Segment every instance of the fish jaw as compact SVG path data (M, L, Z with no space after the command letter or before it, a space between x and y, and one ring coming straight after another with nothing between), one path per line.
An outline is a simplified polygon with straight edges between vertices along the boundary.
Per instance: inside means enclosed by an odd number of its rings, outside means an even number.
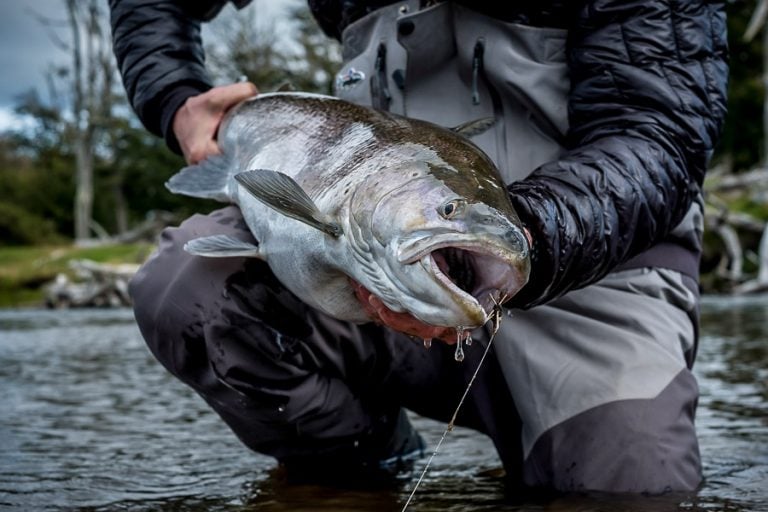
M412 241L401 246L398 255L399 262L406 266L415 266L433 282L433 300L445 304L445 319L431 318L428 323L449 326L475 328L485 323L496 302L514 296L527 282L530 270L530 264L527 238L521 230L519 242L511 246L493 238L489 239L468 234L446 233Z
M425 323L406 311L395 311L391 309L379 298L351 277L349 280L356 298L370 319L409 336L427 339L437 338L449 344L454 344L457 340L456 328L452 327L435 326Z

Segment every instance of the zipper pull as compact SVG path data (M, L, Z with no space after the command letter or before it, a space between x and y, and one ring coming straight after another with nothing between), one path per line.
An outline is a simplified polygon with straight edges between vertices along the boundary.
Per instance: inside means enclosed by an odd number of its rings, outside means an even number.
M386 72L386 47L383 43L379 45L375 62L375 77L372 81L372 95L375 103L373 106L379 109L388 111L392 97L388 86Z
M480 105L479 86L479 76L483 65L484 43L484 39L478 39L474 48L472 63L472 101L473 105Z

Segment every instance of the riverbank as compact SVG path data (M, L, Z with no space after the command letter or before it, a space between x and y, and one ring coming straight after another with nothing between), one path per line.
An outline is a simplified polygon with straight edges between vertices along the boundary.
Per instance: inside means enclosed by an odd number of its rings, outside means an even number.
M97 263L120 264L128 263L133 264L142 263L154 249L154 244L146 242L137 243L104 245L92 247L78 247L73 245L0 247L0 308L19 307L40 307L45 305L45 285L54 280L58 274L65 274L72 280L77 281L71 262L79 260L90 260ZM722 278L726 271L717 268L717 262L723 258L723 251L715 234L709 232L705 242L701 284L703 293L718 294L729 294L734 284ZM748 259L743 271L753 273L757 271Z
M140 263L153 251L154 245L149 243L133 243L106 245L93 247L61 246L28 246L0 247L0 308L15 307L29 307L42 306L44 302L44 286L61 274L75 278L70 262L85 259L101 263Z

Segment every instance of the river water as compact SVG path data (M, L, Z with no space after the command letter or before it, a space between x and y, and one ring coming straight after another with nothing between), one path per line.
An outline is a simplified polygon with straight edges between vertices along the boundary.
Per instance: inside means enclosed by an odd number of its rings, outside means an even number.
M271 459L247 451L195 394L168 375L146 351L129 310L89 310L54 312L42 310L0 311L0 510L49 511L57 510L100 511L292 511L401 510L417 475L398 488L384 491L352 491L308 486L286 485ZM703 303L702 336L696 368L702 395L697 419L706 481L697 493L656 497L588 495L549 497L513 505L494 469L500 467L491 444L482 436L460 428L450 433L408 510L417 511L497 510L579 512L768 511L768 298L726 299L708 298ZM434 446L446 426L418 417L415 422L430 446Z

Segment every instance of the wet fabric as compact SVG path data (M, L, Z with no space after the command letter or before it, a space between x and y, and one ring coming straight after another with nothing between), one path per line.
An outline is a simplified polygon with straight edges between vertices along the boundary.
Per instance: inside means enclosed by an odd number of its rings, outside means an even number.
M624 447L641 462L608 480L599 480L601 456L614 457L615 446L598 455L600 434L594 429L597 447L589 461L589 450L537 450L534 456L533 447L541 437L565 430L565 436L583 429L582 418L598 418L606 428L627 432L627 444L642 426L628 430L620 423L645 405L632 401L653 401L682 371L693 382L688 368L694 350L697 303L698 254L703 222L700 202L696 200L666 241L622 264L621 271L606 275L600 282L524 312L514 311L514 321L504 324L495 353L522 420L521 442L527 468L548 468L536 477L526 474L528 485L553 485L570 489L590 488L638 490L632 478L643 473L661 475L654 485L641 478L640 484L657 488L662 480L679 489L698 481L698 451L693 419L697 393L695 387L677 397L676 405L690 410L683 420L656 426L660 436L668 426L677 434L678 454L670 464L680 462L685 469L673 476L661 470L660 464ZM348 26L343 35L346 61L339 76L348 76L353 69L370 78L350 85L338 80L337 94L351 101L384 105L395 112L449 126L492 115L497 120L489 132L473 140L495 161L511 188L541 166L566 155L568 76L565 51L568 34L565 30L517 25L487 18L465 8L444 3L420 10L418 1L385 8ZM582 476L565 480L556 470L572 458ZM381 86L391 70L402 70L406 79L396 87ZM561 167L562 182L573 178L573 172ZM609 420L616 410L622 410L615 425Z
M229 207L207 216L196 215L178 227L164 230L158 250L133 278L130 288L137 320L151 351L168 370L199 393L215 409L248 447L282 460L331 453L357 454L361 461L390 457L384 450L390 440L382 433L404 405L447 422L474 368L469 352L467 365L454 362L452 348L437 342L427 351L420 342L372 324L357 326L338 321L309 308L280 284L263 261L242 258L210 259L191 256L181 249L187 240L211 234L230 234L246 241L253 241L237 208ZM500 397L504 395L504 385L497 368L488 365ZM468 420L464 423L480 429L484 424L497 426L505 422Z
M402 407L443 422L449 421L489 340L485 330L477 330L461 364L454 360L454 347L435 341L428 350L418 341L372 324L356 326L337 321L309 308L280 284L262 261L250 259L208 259L189 255L181 249L187 240L212 234L230 234L246 241L254 241L235 206L205 216L197 215L163 233L158 250L133 279L130 290L139 327L152 353L168 370L200 394L249 448L288 461L332 458L351 467L373 465L398 453L391 436ZM513 312L502 321L502 328L458 418L458 423L491 437L513 485L545 486L566 490L587 490L660 492L666 489L692 489L700 480L699 456L693 422L697 391L687 366L694 346L695 294L683 284L679 274L667 271L631 270L566 296L543 308ZM627 308L648 310L648 316L627 315ZM614 461L609 475L600 469L606 460ZM656 457L660 449L668 454L664 461Z
M693 489L700 480L700 463L693 421L697 392L690 370L696 339L696 275L683 276L679 270L696 268L690 259L680 268L673 267L678 255L696 258L702 213L696 204L700 175L722 111L722 44L705 44L691 19L707 20L708 38L718 39L719 8L700 2L640 8L636 1L612 5L612 17L597 8L612 3L599 1L594 11L584 10L568 31L512 24L491 19L447 2L421 10L419 1L383 8L350 24L344 34L346 65L337 78L339 96L448 125L491 114L500 122L477 140L502 169L517 204L535 234L533 280L516 305L532 308L512 311L458 421L492 437L512 482L560 489L647 492ZM252 241L236 209L228 208L210 216L197 216L165 234L157 255L144 266L132 284L137 319L151 350L170 371L199 392L249 448L286 460L317 455L348 461L375 461L392 455L392 432L402 407L447 422L488 339L478 331L462 365L453 360L453 348L436 343L427 351L419 343L374 325L353 326L322 316L285 290L261 261L207 260L186 255L180 247L189 239L210 234L230 234ZM678 52L634 55L631 47L617 45L614 36L625 29L628 42L648 40L630 29L635 20L670 22L665 30L687 27ZM627 260L662 239L682 252L660 250L626 267ZM663 94L681 87L691 92L690 104L683 106ZM610 52L624 48L631 53L617 57ZM685 77L670 88L669 77Z

